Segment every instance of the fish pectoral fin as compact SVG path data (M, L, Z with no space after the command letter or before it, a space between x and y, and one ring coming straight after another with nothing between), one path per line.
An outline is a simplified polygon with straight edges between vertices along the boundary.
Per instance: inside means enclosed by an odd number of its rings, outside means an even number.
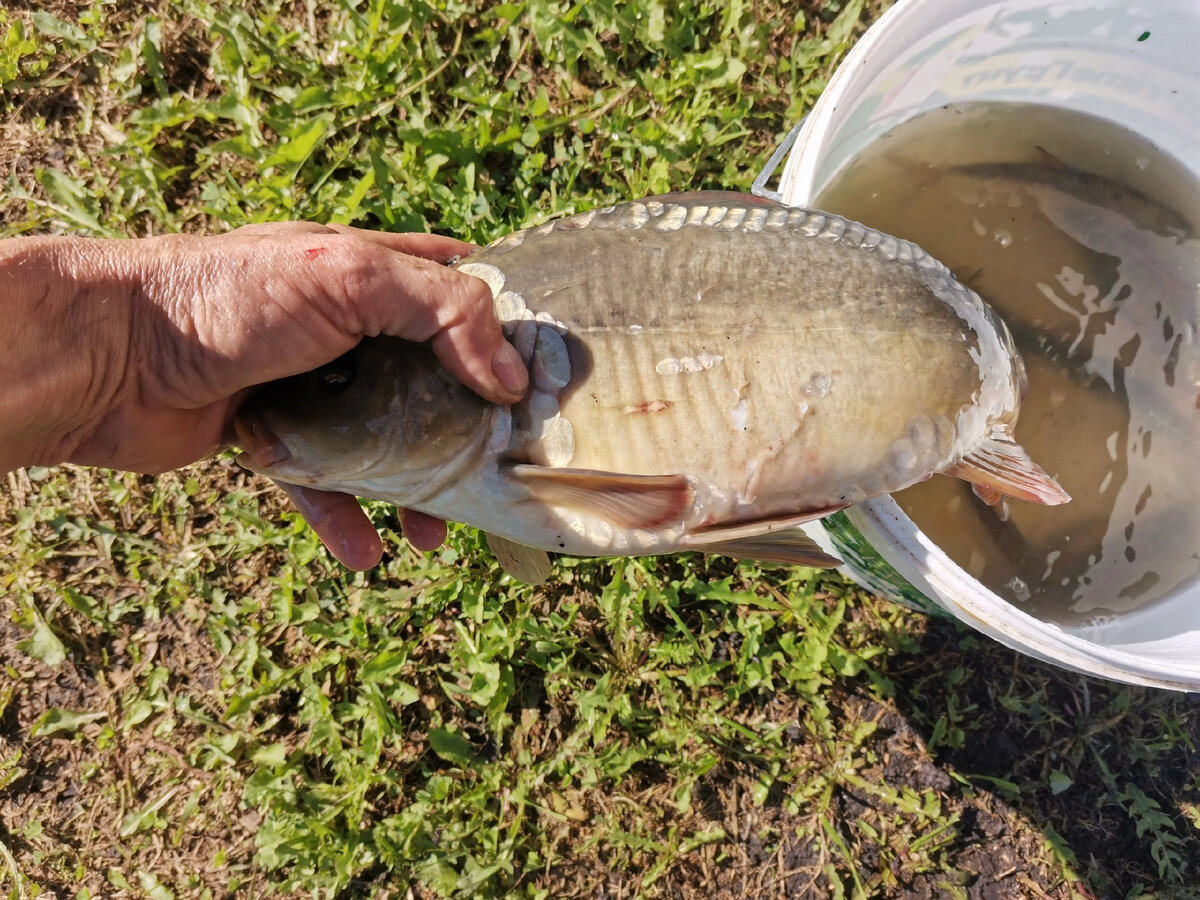
M485 534L485 539L489 548L496 557L504 571L516 579L531 585L541 584L547 580L551 571L550 558L546 551L528 546L493 534Z
M821 568L829 568L841 565L841 560L826 553L797 526L845 508L842 504L801 514L699 528L688 533L686 540L689 546L700 551L737 558Z
M975 492L984 500L994 505L1001 495L1047 505L1059 505L1070 501L1070 497L1055 479L1033 461L1023 447L1014 440L1007 425L993 428L992 434L978 448L941 473L960 478L982 489Z
M567 508L598 517L622 528L653 530L680 519L692 502L694 493L690 483L682 474L656 476L626 475L589 470L547 467L521 464L507 467L504 471L541 502L547 505Z

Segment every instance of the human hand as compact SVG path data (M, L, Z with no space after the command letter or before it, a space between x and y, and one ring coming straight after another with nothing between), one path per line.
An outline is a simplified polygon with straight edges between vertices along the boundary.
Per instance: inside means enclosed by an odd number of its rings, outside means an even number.
M389 234L305 223L250 225L218 237L168 236L129 241L29 238L5 242L0 251L0 269L18 272L29 295L51 299L77 333L64 336L63 363L72 377L50 374L32 381L56 381L60 400L49 425L39 422L32 458L18 458L16 463L67 461L149 472L173 469L205 456L232 440L232 415L256 385L322 366L348 351L364 336L387 334L418 342L429 341L447 370L491 402L512 404L527 388L527 372L516 351L505 341L491 311L490 291L483 282L443 266L444 261L471 248L453 239L425 234ZM287 485L288 494L333 553L350 568L369 568L383 553L380 539L353 497ZM401 519L411 542L425 550L444 539L444 522L406 511ZM16 334L38 346L36 325L25 324ZM17 266L2 251L18 244L25 265ZM40 366L53 368L42 351Z

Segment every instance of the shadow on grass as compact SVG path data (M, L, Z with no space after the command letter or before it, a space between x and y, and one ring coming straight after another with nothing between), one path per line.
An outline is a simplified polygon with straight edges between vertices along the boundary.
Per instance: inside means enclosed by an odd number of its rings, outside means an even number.
M1193 896L1200 863L1200 839L1195 814L1200 776L1195 747L1200 738L1200 696L1120 685L1072 673L1023 656L946 619L929 618L918 654L902 659L887 673L894 683L894 701L909 726L917 729L940 768L954 771L982 791L990 791L1040 829L1057 854L1078 874L1084 888L1097 898Z

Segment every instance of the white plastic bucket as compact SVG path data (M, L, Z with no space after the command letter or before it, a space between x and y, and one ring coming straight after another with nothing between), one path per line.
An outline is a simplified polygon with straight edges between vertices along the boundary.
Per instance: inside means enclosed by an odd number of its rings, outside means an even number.
M789 154L779 186L784 202L809 207L835 174L882 134L919 114L952 102L973 101L1036 103L1074 110L1113 121L1149 140L1200 177L1200 1L1187 0L901 0L864 35L832 79ZM1057 665L1114 681L1200 692L1200 584L1138 611L1111 617L1103 624L1063 626L1033 617L984 587L936 546L888 496L856 506L809 528L819 542L846 560L845 573L866 588L923 609L931 602L1005 645Z

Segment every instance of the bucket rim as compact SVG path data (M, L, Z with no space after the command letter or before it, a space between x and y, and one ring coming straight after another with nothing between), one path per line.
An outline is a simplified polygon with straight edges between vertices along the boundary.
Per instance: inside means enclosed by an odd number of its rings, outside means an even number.
M1113 681L1180 691L1200 692L1200 658L1189 668L1173 658L1170 662L1102 644L1069 632L1066 627L1034 617L990 590L952 559L905 514L893 497L889 495L863 502L847 510L847 516L872 547L908 581L965 624L1015 650L1060 667Z
M903 511L891 496L883 496L846 509L846 516L877 554L918 590L963 623L1017 651L1056 666L1111 681L1179 691L1200 692L1200 658L1191 663L1180 656L1157 656L1098 642L1027 613L983 585L947 555ZM894 29L914 13L932 5L926 0L899 0L866 31L839 66L812 111L808 115L786 160L778 189L785 203L812 207L823 153L827 151L846 109L862 89L862 81L887 56ZM979 6L1004 5L998 0L979 0Z

